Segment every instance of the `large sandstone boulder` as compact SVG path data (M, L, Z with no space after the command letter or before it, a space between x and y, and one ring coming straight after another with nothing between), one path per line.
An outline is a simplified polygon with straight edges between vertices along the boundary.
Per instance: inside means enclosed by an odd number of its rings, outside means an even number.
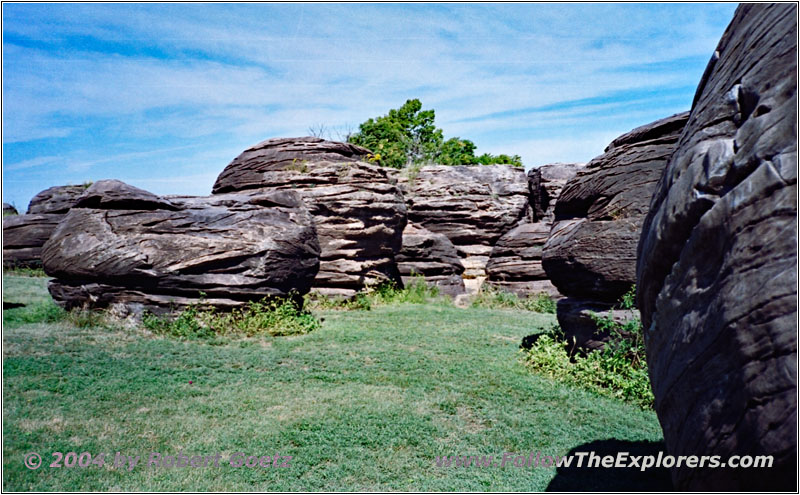
M531 213L523 219L522 223L505 234L495 243L486 267L487 283L495 287L524 296L534 295L543 292L553 296L559 296L558 290L548 279L541 262L543 247L549 235L552 226L556 201L563 186L585 165L557 163L531 169L528 173L528 181Z
M638 128L617 138L606 148L605 153L595 158L563 187L554 209L555 219L550 235L543 249L542 264L549 278L563 295L614 303L636 282L636 249L641 228L654 189L688 118L688 112L669 117Z
M37 194L31 201L26 215L14 215L3 218L3 265L11 267L37 267L41 266L42 247L58 224L78 199L87 189L88 185L77 186L57 186L49 188Z
M441 293L454 296L464 293L465 289L464 282L461 275L464 269L455 247L446 236L434 233L416 225L409 223L403 232L402 247L396 257L397 265L405 285L411 282L415 276L422 276L429 285L438 287Z
M523 169L507 165L446 166L445 165L423 166L417 173L399 174L398 183L403 190L407 203L409 220L433 232L445 235L457 248L465 269L464 276L468 278L485 277L485 267L495 242L528 214L529 208L528 182Z
M570 298L557 305L557 318L567 340L576 343L579 349L589 350L601 347L612 337L599 329L590 315L594 313L604 315L611 314L615 319L621 320L614 304L636 283L636 248L641 227L652 193L688 118L688 111L639 127L617 138L606 148L605 153L595 158L566 183L556 201L554 222L542 253L542 265L546 274L561 294ZM638 318L638 310L628 316Z
M718 490L796 491L797 444L797 387L797 4L741 4L721 40L699 86L688 123L656 189L641 235L637 273L640 306L645 332L648 365L658 414L669 453L676 455L719 455L725 461L729 455L773 455L773 467L761 470L745 469L673 468L675 487L695 491Z
M44 246L43 263L46 274L56 278L50 282L50 293L58 303L67 308L86 306L94 307L121 306L128 312L139 313L144 309L160 312L199 301L203 292L205 302L218 307L233 307L268 296L302 295L308 291L319 266L319 247L312 218L297 194L289 191L259 191L202 197L161 197L118 181L108 180L93 184L67 214Z
M395 259L402 245L402 232L406 224L406 209L402 194L396 185L390 182L385 169L358 160L365 157L368 151L357 146L309 137L306 138L273 139L262 142L246 150L231 162L219 176L213 188L213 194L250 190L293 190L301 195L314 218L321 248L320 267L313 289L322 293L350 295L366 286L389 280L402 283Z

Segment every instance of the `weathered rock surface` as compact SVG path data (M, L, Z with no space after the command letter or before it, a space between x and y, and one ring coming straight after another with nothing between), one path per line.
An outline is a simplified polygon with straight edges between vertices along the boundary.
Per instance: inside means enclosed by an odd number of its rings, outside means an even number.
M402 247L396 257L397 265L405 285L411 282L416 275L422 275L429 285L438 287L441 293L454 296L465 292L464 282L461 275L464 269L455 247L444 234L437 234L416 225L409 223L403 232Z
M42 247L56 227L76 201L86 190L87 186L57 186L49 188L37 194L30 202L27 214L4 217L3 222L3 265L11 267L41 267L41 259Z
M525 217L522 223L505 234L495 243L486 267L487 283L495 287L524 296L532 295L544 292L552 296L559 296L558 290L548 279L541 262L543 247L549 235L554 217L554 206L562 188L584 165L559 163L545 165L528 171L528 180L531 210L529 216Z
M300 296L308 291L319 266L319 247L312 218L297 194L289 191L270 192L260 191L204 197L161 197L118 181L99 181L90 187L63 219L44 246L43 262L46 273L55 278L48 287L55 301L68 308L86 306L95 307L122 306L134 314L146 309L159 312L198 301L201 292L206 293L205 302L219 307L233 307L268 296L286 296L295 290Z
M385 169L358 160L366 154L367 150L350 144L333 142L310 138L270 139L250 148L233 160L219 176L213 188L214 194L255 189L264 190L292 189L301 195L314 218L321 248L320 270L314 283L314 290L324 293L349 295L365 286L387 280L402 282L394 259L402 244L402 232L406 224L406 208L399 188L390 182Z
M66 214L84 192L86 192L88 185L67 185L65 186L55 186L42 191L32 198L29 204L27 214Z
M494 243L528 214L529 206L528 182L523 169L508 165L476 166L435 166L424 166L414 175L399 174L397 180L406 198L409 220L431 231L445 235L456 246L465 268L464 276L470 278L485 276L485 268Z
M551 225L555 218L555 206L563 188L579 171L585 168L586 164L580 163L553 163L531 169L528 173L528 180L533 222L544 222Z
M669 453L675 455L762 455L774 456L773 467L761 470L745 469L674 468L673 475L677 488L694 491L796 491L797 439L797 250L797 4L741 4L721 40L697 90L689 122L656 189L641 236L637 269L640 307L645 331L648 364L658 413Z
M595 158L563 187L555 207L555 221L542 253L542 264L549 278L563 295L614 303L636 282L636 250L642 223L647 212L651 195L672 152L688 117L688 112L669 117L635 129L616 139L606 148L605 153Z
M4 216L9 215L17 215L19 214L15 207L13 205L4 202L3 205L3 214Z
M550 231L550 224L545 221L535 223L524 223L513 229L499 239L492 250L486 269L488 275L486 283L498 288L524 296L536 294L544 292L552 296L559 296L558 291L548 279L542 267L541 262L542 249Z

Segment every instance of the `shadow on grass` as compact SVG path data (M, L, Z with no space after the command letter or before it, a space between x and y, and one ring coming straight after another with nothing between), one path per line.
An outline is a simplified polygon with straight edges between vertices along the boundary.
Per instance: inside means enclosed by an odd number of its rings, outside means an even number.
M581 492L586 491L609 492L635 492L674 491L668 469L651 467L643 471L636 467L605 468L601 467L587 467L588 453L593 452L599 457L610 456L616 457L620 452L628 452L628 460L633 456L652 456L657 457L658 453L666 450L664 442L637 441L637 442L610 439L595 441L577 446L569 451L569 456L579 452L586 452L587 456L583 458L583 467L576 467L577 458L574 459L571 467L559 467L556 474L545 490L549 492Z

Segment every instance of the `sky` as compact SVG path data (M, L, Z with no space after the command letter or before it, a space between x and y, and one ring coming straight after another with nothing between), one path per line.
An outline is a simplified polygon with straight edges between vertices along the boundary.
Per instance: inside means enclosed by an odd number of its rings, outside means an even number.
M385 114L411 98L420 98L424 109L433 109L445 136L473 140L479 153L520 154L527 169L554 162L585 162L602 153L609 141L635 127L690 108L696 86L737 4L490 4L206 4L3 4L2 56L2 196L22 212L36 193L51 186L114 178L158 194L208 195L218 173L244 149L267 138L301 136L324 127L325 136L336 139L358 129L360 122Z

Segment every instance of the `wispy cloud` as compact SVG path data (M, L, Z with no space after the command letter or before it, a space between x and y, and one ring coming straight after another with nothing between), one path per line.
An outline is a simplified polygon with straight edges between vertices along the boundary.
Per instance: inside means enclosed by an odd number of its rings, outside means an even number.
M599 154L609 139L638 125L687 108L701 73L736 5L727 4L45 4L7 4L3 6L3 148L4 184L36 183L42 189L55 183L113 176L145 179L155 187L179 182L175 171L194 177L192 189L209 189L215 174L244 147L269 137L307 134L308 126L353 127L416 96L437 112L437 122L447 134L473 139L481 151L516 153L531 167L551 160L572 161ZM28 193L7 188L3 191L22 203Z

